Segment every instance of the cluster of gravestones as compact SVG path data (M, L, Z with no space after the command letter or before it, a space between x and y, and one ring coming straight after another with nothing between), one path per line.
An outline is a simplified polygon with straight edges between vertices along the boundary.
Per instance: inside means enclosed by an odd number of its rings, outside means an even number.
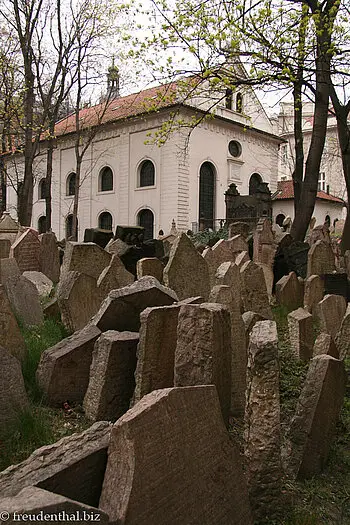
M42 314L38 293L47 294L51 282L58 283L55 296L44 308L47 316L59 314L71 335L43 353L37 371L37 381L49 406L61 406L65 402L81 404L93 425L87 430L35 451L27 460L0 473L0 512L82 512L99 514L101 521L129 525L205 524L250 525L254 519L274 516L280 504L283 477L306 478L321 471L326 461L345 392L346 379L343 359L349 352L350 311L343 295L324 294L324 276L336 270L334 255L326 240L317 239L308 252L306 280L292 272L277 281L275 298L273 292L275 255L278 247L269 222L262 220L254 233L253 260L249 259L246 230L233 224L227 240L221 240L200 254L185 233L174 237L166 266L157 257L139 259L136 263L136 277L124 267L119 250L126 248L117 240L110 240L105 249L94 243L67 243L61 268L57 267L58 251L53 233L39 236L31 229L20 234L7 255L0 260L1 294L1 336L5 337L0 353L2 379L0 383L0 426L28 405L19 363L26 351L14 313L23 318L40 308L40 316L25 320L29 324L41 324ZM278 335L270 306L275 300L291 312L288 317L291 346L297 358L311 363L287 436L282 436L280 417ZM244 417L245 475L240 454L227 431L230 416ZM322 331L313 346L312 317L318 318ZM28 285L15 286L25 278L36 293L23 292ZM28 261L36 261L34 269ZM21 303L23 311L16 310Z

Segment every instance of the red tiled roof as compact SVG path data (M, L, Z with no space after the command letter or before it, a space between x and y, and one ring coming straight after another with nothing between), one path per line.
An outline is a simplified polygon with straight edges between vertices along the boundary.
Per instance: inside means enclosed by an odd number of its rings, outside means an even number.
M174 82L151 88L129 95L123 97L119 97L92 107L86 108L80 111L81 130L82 129L139 115L156 111L173 105L179 102L178 92L185 83ZM75 119L75 114L73 114L58 122L55 127L55 135L60 136L74 132L76 128ZM193 88L193 76L190 82Z
M279 181L278 183L277 190L273 196L273 200L277 200L294 199L294 192L293 183L292 179L287 181ZM317 191L317 198L320 199L344 204L343 200L339 198L329 194L323 191Z

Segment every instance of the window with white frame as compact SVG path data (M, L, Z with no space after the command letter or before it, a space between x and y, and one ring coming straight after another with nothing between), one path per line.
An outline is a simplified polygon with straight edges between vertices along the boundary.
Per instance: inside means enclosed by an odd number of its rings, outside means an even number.
M318 185L318 191L326 191L326 177L325 172L319 172Z

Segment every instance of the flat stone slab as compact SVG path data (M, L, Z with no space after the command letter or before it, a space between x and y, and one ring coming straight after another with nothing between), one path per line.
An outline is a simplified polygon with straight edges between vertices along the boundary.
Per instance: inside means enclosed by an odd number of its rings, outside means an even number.
M103 270L98 279L97 282L98 291L102 301L110 291L124 287L134 282L134 275L127 270L118 255L114 254L111 260L109 265Z
M29 405L27 395L25 389L20 362L7 350L0 345L0 436L3 429L6 429L6 426L13 423L19 415L19 413L29 409Z
M35 523L40 525L51 524L53 525L59 523L64 525L68 525L73 521L78 521L82 523L92 522L96 521L107 524L109 523L109 519L106 513L95 507L88 506L55 493L44 490L37 487L26 487L19 492L16 496L8 497L0 499L0 516L2 516L1 523L14 525L20 521L27 521L29 514ZM3 519L8 515L8 519ZM23 515L27 515L26 519Z
M315 308L315 316L318 320L322 331L330 334L334 339L340 329L343 319L346 312L347 306L345 299L341 295L328 294L319 302Z
M229 438L222 420L220 407L214 385L157 390L147 395L115 423L112 430L107 467L99 507L108 513L111 521L120 525L215 525L252 525L245 481L238 452Z
M3 285L0 285L0 339L2 346L18 359L22 362L27 354L26 345L14 314L10 303Z
M20 277L11 277L7 279L4 285L12 310L23 323L28 326L37 326L42 324L44 320L42 308L40 303L38 291L35 285L29 280L25 276L21 275Z
M97 507L100 495L107 459L107 451L110 435L111 427L110 423L100 421L81 433L77 433L67 437L63 438L54 444L42 447L34 451L25 461L9 467L0 473L0 494L5 497L12 497L26 487L35 486L86 504Z
M53 406L60 406L66 401L73 403L82 403L88 386L90 369L94 345L101 332L96 326L91 325L75 333L42 353L36 375L37 381L40 387L44 392L47 403Z
M111 291L108 296L103 302L98 312L94 317L91 322L99 328L102 332L109 330L138 332L140 327L140 314L146 307L170 305L179 299L173 290L162 285L153 277L149 276L145 276L134 283L118 290Z
M53 286L52 280L47 277L44 273L40 272L31 271L23 272L23 276L34 284L38 292L40 299L47 297L51 293Z

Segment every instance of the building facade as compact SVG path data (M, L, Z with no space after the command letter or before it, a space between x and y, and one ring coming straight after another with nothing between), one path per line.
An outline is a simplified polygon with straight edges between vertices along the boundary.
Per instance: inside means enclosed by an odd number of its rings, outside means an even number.
M202 219L207 227L215 227L225 215L224 194L231 182L235 183L241 194L249 193L251 178L267 182L272 193L277 190L277 174L280 139L273 132L272 125L253 91L249 89L216 95L215 114L205 119L205 111L214 104L206 98L197 96L184 103L178 103L175 94L164 96L165 86L111 100L97 127L96 120L102 105L81 111L81 120L87 132L95 126L94 136L83 158L79 197L78 221L79 239L83 238L85 228L98 227L115 230L117 224L142 225L146 227L147 237L156 236L160 229L167 233L174 219L179 230L197 230ZM52 229L59 239L70 236L74 195L76 189L76 162L74 144L76 138L74 116L70 116L56 125L56 147L54 152L52 190ZM42 232L45 222L45 199L46 144L43 137L34 167L35 182L32 226ZM23 159L18 153L7 158L8 173L20 175L23 170ZM175 114L178 123L160 147L153 139L156 133L167 128ZM8 210L16 218L16 192L8 185ZM191 130L188 124L195 120L201 121Z

